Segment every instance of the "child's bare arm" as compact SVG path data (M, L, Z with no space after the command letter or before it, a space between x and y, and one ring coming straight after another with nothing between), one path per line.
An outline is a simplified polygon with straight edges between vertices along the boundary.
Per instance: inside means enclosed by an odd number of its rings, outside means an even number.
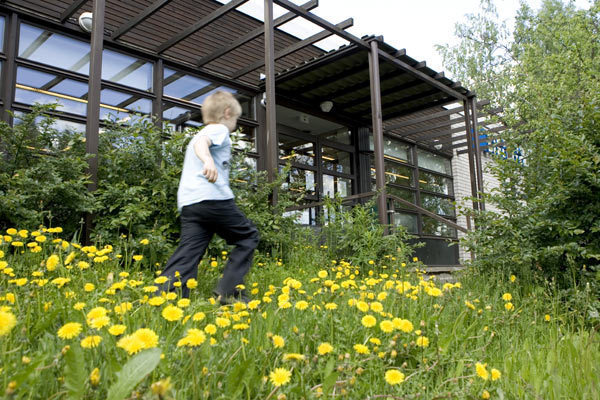
M203 174L209 182L213 183L217 180L218 174L214 161L209 151L209 147L212 143L211 139L206 136L201 136L194 145L194 149L197 156L204 164Z

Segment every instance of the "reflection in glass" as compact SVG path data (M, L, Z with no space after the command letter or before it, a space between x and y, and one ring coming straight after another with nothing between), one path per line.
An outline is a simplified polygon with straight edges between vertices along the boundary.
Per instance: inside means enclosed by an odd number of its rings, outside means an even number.
M18 57L64 69L69 71L81 73L87 75L89 70L90 44L59 34L47 31L43 29L22 23L20 27L19 46Z
M388 137L384 136L384 157L389 160L399 162L408 163L412 163L412 159L410 149L410 145ZM372 133L369 137L369 142L370 150L374 152L374 141Z
M81 123L53 118L53 123L49 126L52 128L62 132L71 132L76 133L85 134L86 129L86 125ZM14 115L13 123L15 126L20 124L24 121L22 121L23 112L15 112ZM43 117L41 116L36 118L36 124L38 124L42 121Z
M418 223L417 215L408 213L394 212L393 215L393 222L395 226L403 226L407 231L407 232L415 234L419 232L417 227Z
M291 216L295 217L295 223L306 225L310 225L312 226L317 225L317 208L308 208L306 209L293 211L283 212L283 216L289 217Z
M351 154L347 152L328 147L322 147L322 155L323 165L326 170L342 173L350 174L352 173L351 162Z
M313 171L296 168L291 168L288 174L287 181L281 186L285 189L289 190L298 194L316 195L315 173Z
M444 174L451 175L451 161L444 157L440 156L436 154L430 153L421 149L417 149L418 165L420 168L424 168Z
M164 95L192 102L201 105L205 98L215 91L226 91L234 94L242 106L242 116L249 118L253 117L251 102L251 97L240 92L235 89L215 83L178 71L168 68L164 68L164 89L163 87Z
M441 236L446 237L456 238L456 229L452 228L445 224L430 217L424 216L422 217L423 225L423 235Z
M322 136L325 139L345 144L352 144L352 138L351 131L346 128L342 128L342 129L337 130L329 134L326 134Z
M102 79L139 89L147 91L152 91L153 72L153 67L152 63L110 50L104 48L102 56Z
M244 125L238 125L238 129L230 135L231 137L234 149L239 150L252 152L256 152L255 135L255 129L252 127Z
M308 142L303 139L299 139L281 134L278 135L279 145L279 159L285 162L289 160L296 163L305 164L310 166L314 166L314 147L312 142Z
M43 104L49 104L58 103L57 110L74 114L85 116L87 111L87 100L81 98L81 96L87 94L87 86L85 83L67 79L63 80L55 75L18 66L15 93L15 102L31 105L36 103ZM56 92L55 82L62 83Z
M414 204L416 203L415 196L415 192L411 190L406 189L402 189L391 185L386 185L386 192L391 195L393 195ZM408 206L394 200L394 208L407 208Z
M352 180L344 178L323 174L323 195L329 197L333 197L337 194L341 197L346 197L352 194Z
M391 183L399 185L410 186L414 186L413 168L408 167L394 162L390 162L386 160L384 163L386 183ZM374 165L374 161L371 157L371 175L372 179L376 179L376 171Z
M3 16L0 16L0 51L4 51L3 45L4 37L5 19Z
M434 174L422 171L419 171L419 186L421 190L422 190L449 195L453 195L453 182L451 179Z
M450 199L440 197L421 193L421 206L426 209L434 213L441 215L455 217L455 208Z

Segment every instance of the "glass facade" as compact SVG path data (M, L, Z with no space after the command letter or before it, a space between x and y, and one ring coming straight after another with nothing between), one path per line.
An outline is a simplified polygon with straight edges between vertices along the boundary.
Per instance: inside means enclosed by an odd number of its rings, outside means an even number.
M384 137L384 158L386 189L387 193L455 222L456 215L454 203L454 196L453 181L451 173L451 163L449 159L393 138ZM393 211L390 217L390 223L405 227L409 233L423 235L456 238L456 231L445 224L423 214L413 207L403 202L392 200L388 200L388 208ZM374 158L371 157L371 190L376 191ZM373 151L373 141L370 135L370 147ZM418 174L418 186L416 177Z
M190 69L176 66L164 60L164 67L152 54L146 59L111 48L110 43L105 43L102 56L102 71L100 120L111 118L123 124L150 116L155 112L170 129L184 131L202 126L201 104L207 96L220 89L234 94L242 106L242 117L239 122L239 129L233 138L235 148L246 153L248 168L256 168L259 157L258 153L256 112L253 97L260 94L245 91L233 87L248 87L238 82L230 82L196 74ZM88 78L90 63L90 42L39 26L23 18L17 27L18 45L16 52L14 103L5 106L16 113L29 111L33 104L56 104L56 128L84 132L87 112ZM336 123L313 133L300 129L278 132L279 165L291 164L286 184L287 189L300 195L305 203L317 202L333 196L347 197L357 193L365 186L375 189L375 170L372 156L370 168L371 176L359 176L359 170L368 173L369 166L362 164L354 130ZM456 237L456 231L415 209L411 204L452 220L456 219L452 173L450 159L441 155L391 137L386 136L383 143L386 187L389 194L404 201L389 200L390 222L404 226L410 232L418 235L451 238ZM323 211L320 207L313 207L294 212L302 223L314 224ZM0 31L4 32L7 20L0 15ZM6 66L5 55L0 56L0 73ZM4 52L5 45L3 33L0 37L0 52ZM366 179L359 190L359 178ZM370 134L370 146L373 151L373 140ZM157 73L163 78L155 82Z

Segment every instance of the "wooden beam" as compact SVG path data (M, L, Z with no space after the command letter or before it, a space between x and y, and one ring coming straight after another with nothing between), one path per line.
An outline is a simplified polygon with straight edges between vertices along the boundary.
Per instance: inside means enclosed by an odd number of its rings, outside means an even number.
M464 111L463 107L458 107L450 109L431 114L429 114L408 120L402 121L396 124L388 126L386 129L388 131L423 122L441 117L447 116ZM481 101L477 104L483 106L489 104L489 101Z
M305 10L299 6L287 0L272 0L278 5L291 11L326 30L333 32L344 39L361 47L367 50L371 49L368 43L338 27L322 18Z
M364 65L359 65L333 75L330 75L327 77L320 79L309 84L301 87L302 93L307 94L313 90L322 88L326 85L333 84L350 76L360 73L368 73L368 67Z
M379 56L385 60L391 63L395 66L430 84L433 87L459 100L463 100L467 97L452 88L438 81L432 77L422 72L417 70L406 63L400 60L380 49L379 52Z
M364 90L370 88L370 85L368 79L348 87L341 90L336 91L330 95L325 96L314 100L319 102L327 100L330 100L348 95L349 94ZM396 70L385 74L380 77L382 83L387 81L393 79L400 77L407 73L400 71Z
M438 99L434 100L430 103L417 105L410 108L397 111L384 115L385 120L391 120L400 117L412 114L418 112L436 107L439 107L451 104L457 102L454 98L443 97Z
M318 33L296 43L274 54L275 60L277 60L302 49L328 37L334 34L326 30ZM235 72L231 77L232 79L236 79L265 65L263 60L257 60L257 61ZM353 26L353 19L350 18L335 25L344 29Z
M64 11L61 14L59 20L60 18L60 23L64 23L64 22L78 11L87 1L88 0L73 0L72 4Z
M425 83L417 79L412 81L408 82L398 86L389 88L381 92L382 97L415 87ZM340 107L349 108L353 107L360 104L365 103L370 101L370 96L365 96L354 100L347 103L339 103Z
M235 40L227 45L221 47L210 54L200 58L197 62L197 66L201 67L212 61L259 37L264 33L264 27L261 26ZM297 17L298 15L292 12L289 12L272 21L275 28L288 22ZM318 6L318 0L312 0L300 6L302 8L308 11Z
M156 0L155 2L146 8L139 14L135 17L126 23L122 25L116 30L112 33L111 38L116 41L118 38L126 33L144 20L148 18L156 12L165 5L172 0Z
M222 16L248 1L249 0L231 0L230 2L220 7L199 21L185 29L181 32L158 46L155 50L158 54L162 53L179 42L211 23Z

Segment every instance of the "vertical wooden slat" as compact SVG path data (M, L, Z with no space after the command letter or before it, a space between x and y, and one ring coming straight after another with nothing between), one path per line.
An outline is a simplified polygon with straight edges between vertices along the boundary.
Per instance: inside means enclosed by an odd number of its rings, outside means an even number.
M154 117L155 125L162 129L163 119L163 85L164 67L162 59L158 59L153 66L153 89L155 96L152 106L152 113Z
M378 42L374 40L370 42L369 65L371 92L372 131L374 139L374 150L376 174L376 187L379 194L377 202L378 206L379 221L383 225L387 225L387 205L385 187L385 174L383 140L382 113L380 80Z
M104 22L105 0L94 0L93 9L93 16L91 38L91 51L88 90L86 133L86 153L93 155L88 160L90 178L91 182L88 186L88 191L95 191L98 184L98 168L99 162L98 158L99 132L100 101L101 89L102 54L103 48ZM86 217L85 232L84 238L86 243L90 243L90 235L93 223L93 215L87 213Z
M469 167L471 188L473 200L473 209L478 211L478 202L474 199L478 199L477 185L475 169L475 164L473 150L473 144L470 114L469 110L470 106L468 101L464 99L463 103L465 124L467 144L467 148L469 163Z
M267 152L266 156L267 172L269 181L274 181L278 167L278 146L276 126L275 82L274 47L273 8L273 0L264 0L265 52L265 76L266 110ZM274 203L276 200L276 195L274 195Z
M477 105L476 97L472 97L469 99L470 105L474 140L476 168L477 181L478 185L478 199L480 200L479 207L481 211L485 210L485 204L483 200L484 187L483 176L482 172L483 168L481 154L481 150L479 140Z
M16 13L13 13L7 18L5 27L6 31L4 41L6 59L3 63L2 67L2 98L3 104L1 116L1 119L9 124L12 124L12 118L9 112L13 103L15 90L16 68L15 60L18 49L18 17Z

